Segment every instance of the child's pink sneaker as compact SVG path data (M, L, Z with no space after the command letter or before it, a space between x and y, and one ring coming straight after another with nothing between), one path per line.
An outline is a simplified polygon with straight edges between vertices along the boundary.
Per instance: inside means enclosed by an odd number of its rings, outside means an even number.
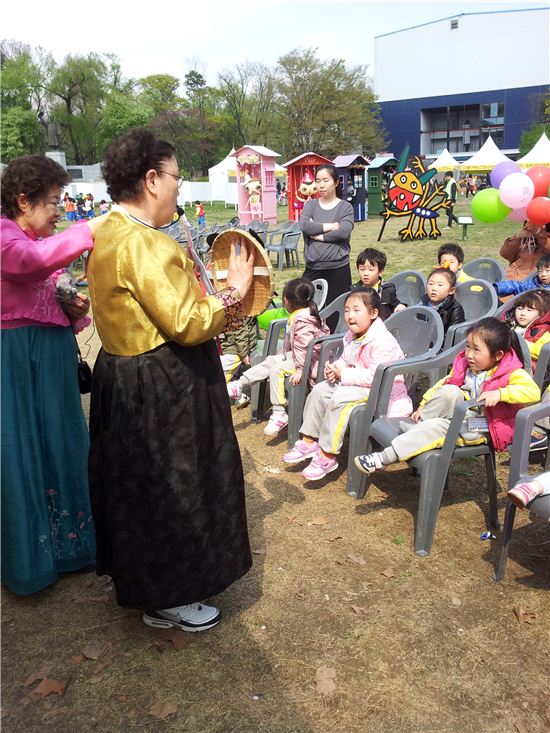
M307 442L301 439L299 439L295 444L292 450L287 453L283 456L283 461L286 463L293 464L298 463L313 457L318 452L318 443L315 441L311 442Z
M308 480L313 481L322 479L329 473L337 469L339 464L335 458L327 458L320 450L314 457L310 464L301 472L302 477Z
M536 498L542 493L542 486L540 488L532 483L521 483L509 490L507 494L508 499L516 506L520 508L524 508L528 504Z

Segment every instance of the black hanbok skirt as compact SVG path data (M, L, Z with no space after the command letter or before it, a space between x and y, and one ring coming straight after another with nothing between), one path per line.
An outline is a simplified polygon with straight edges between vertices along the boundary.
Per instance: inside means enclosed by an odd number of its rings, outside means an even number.
M221 592L249 571L252 563L247 530L243 472L220 359L213 340L199 346L183 347L171 342L139 356L125 357L110 355L101 349L94 370L90 420L90 488L97 543L97 573L113 576L119 606L154 610L197 602Z

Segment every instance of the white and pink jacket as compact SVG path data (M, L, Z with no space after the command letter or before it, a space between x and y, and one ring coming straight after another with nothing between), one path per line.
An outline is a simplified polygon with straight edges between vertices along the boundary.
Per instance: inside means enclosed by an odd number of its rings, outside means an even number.
M89 316L72 322L56 300L55 291L55 282L60 273L60 268L67 265L85 251L93 247L93 240L90 229L85 223L77 224L62 232L41 240L34 233L22 230L17 223L6 218L0 219L1 328L5 329L26 326L71 326L76 334L91 322Z
M340 382L342 386L356 386L370 389L378 365L402 359L404 355L394 336L390 333L380 318L376 318L364 336L359 339L349 330L344 336L344 348L340 358L334 363L341 371ZM396 417L407 416L412 413L413 406L406 389L403 376L398 375L393 384L388 411L388 417Z
M308 347L312 340L321 336L329 335L330 330L323 321L320 327L315 317L311 315L309 308L301 308L290 314L288 321L282 353L291 352L297 375L301 377ZM320 348L316 347L313 352L309 377L309 381L312 386L315 382L317 374Z

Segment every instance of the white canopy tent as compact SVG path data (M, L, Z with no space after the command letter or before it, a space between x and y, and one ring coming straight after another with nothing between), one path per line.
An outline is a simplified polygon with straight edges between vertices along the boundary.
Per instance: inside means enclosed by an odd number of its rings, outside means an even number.
M459 167L459 163L449 152L447 148L445 148L435 161L428 166L428 169L434 169L439 172L444 171L458 169Z
M498 148L493 139L489 136L481 148L468 160L460 164L460 172L475 172L486 173L491 171L497 164L505 161L510 162L510 158L504 155Z
M550 166L550 141L545 132L543 132L540 138L531 150L521 158L516 161L521 168L529 168L538 165Z

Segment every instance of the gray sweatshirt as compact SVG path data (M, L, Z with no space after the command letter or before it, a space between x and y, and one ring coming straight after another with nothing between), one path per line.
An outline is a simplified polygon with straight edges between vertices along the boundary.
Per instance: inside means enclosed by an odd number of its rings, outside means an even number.
M309 199L304 205L300 220L300 227L303 234L305 245L304 255L307 267L315 270L334 269L344 266L349 263L350 248L350 236L354 226L354 213L352 205L346 201L340 200L337 206L329 210L322 209L317 199ZM323 233L323 223L339 223L339 230ZM322 233L324 241L315 240L311 238Z

